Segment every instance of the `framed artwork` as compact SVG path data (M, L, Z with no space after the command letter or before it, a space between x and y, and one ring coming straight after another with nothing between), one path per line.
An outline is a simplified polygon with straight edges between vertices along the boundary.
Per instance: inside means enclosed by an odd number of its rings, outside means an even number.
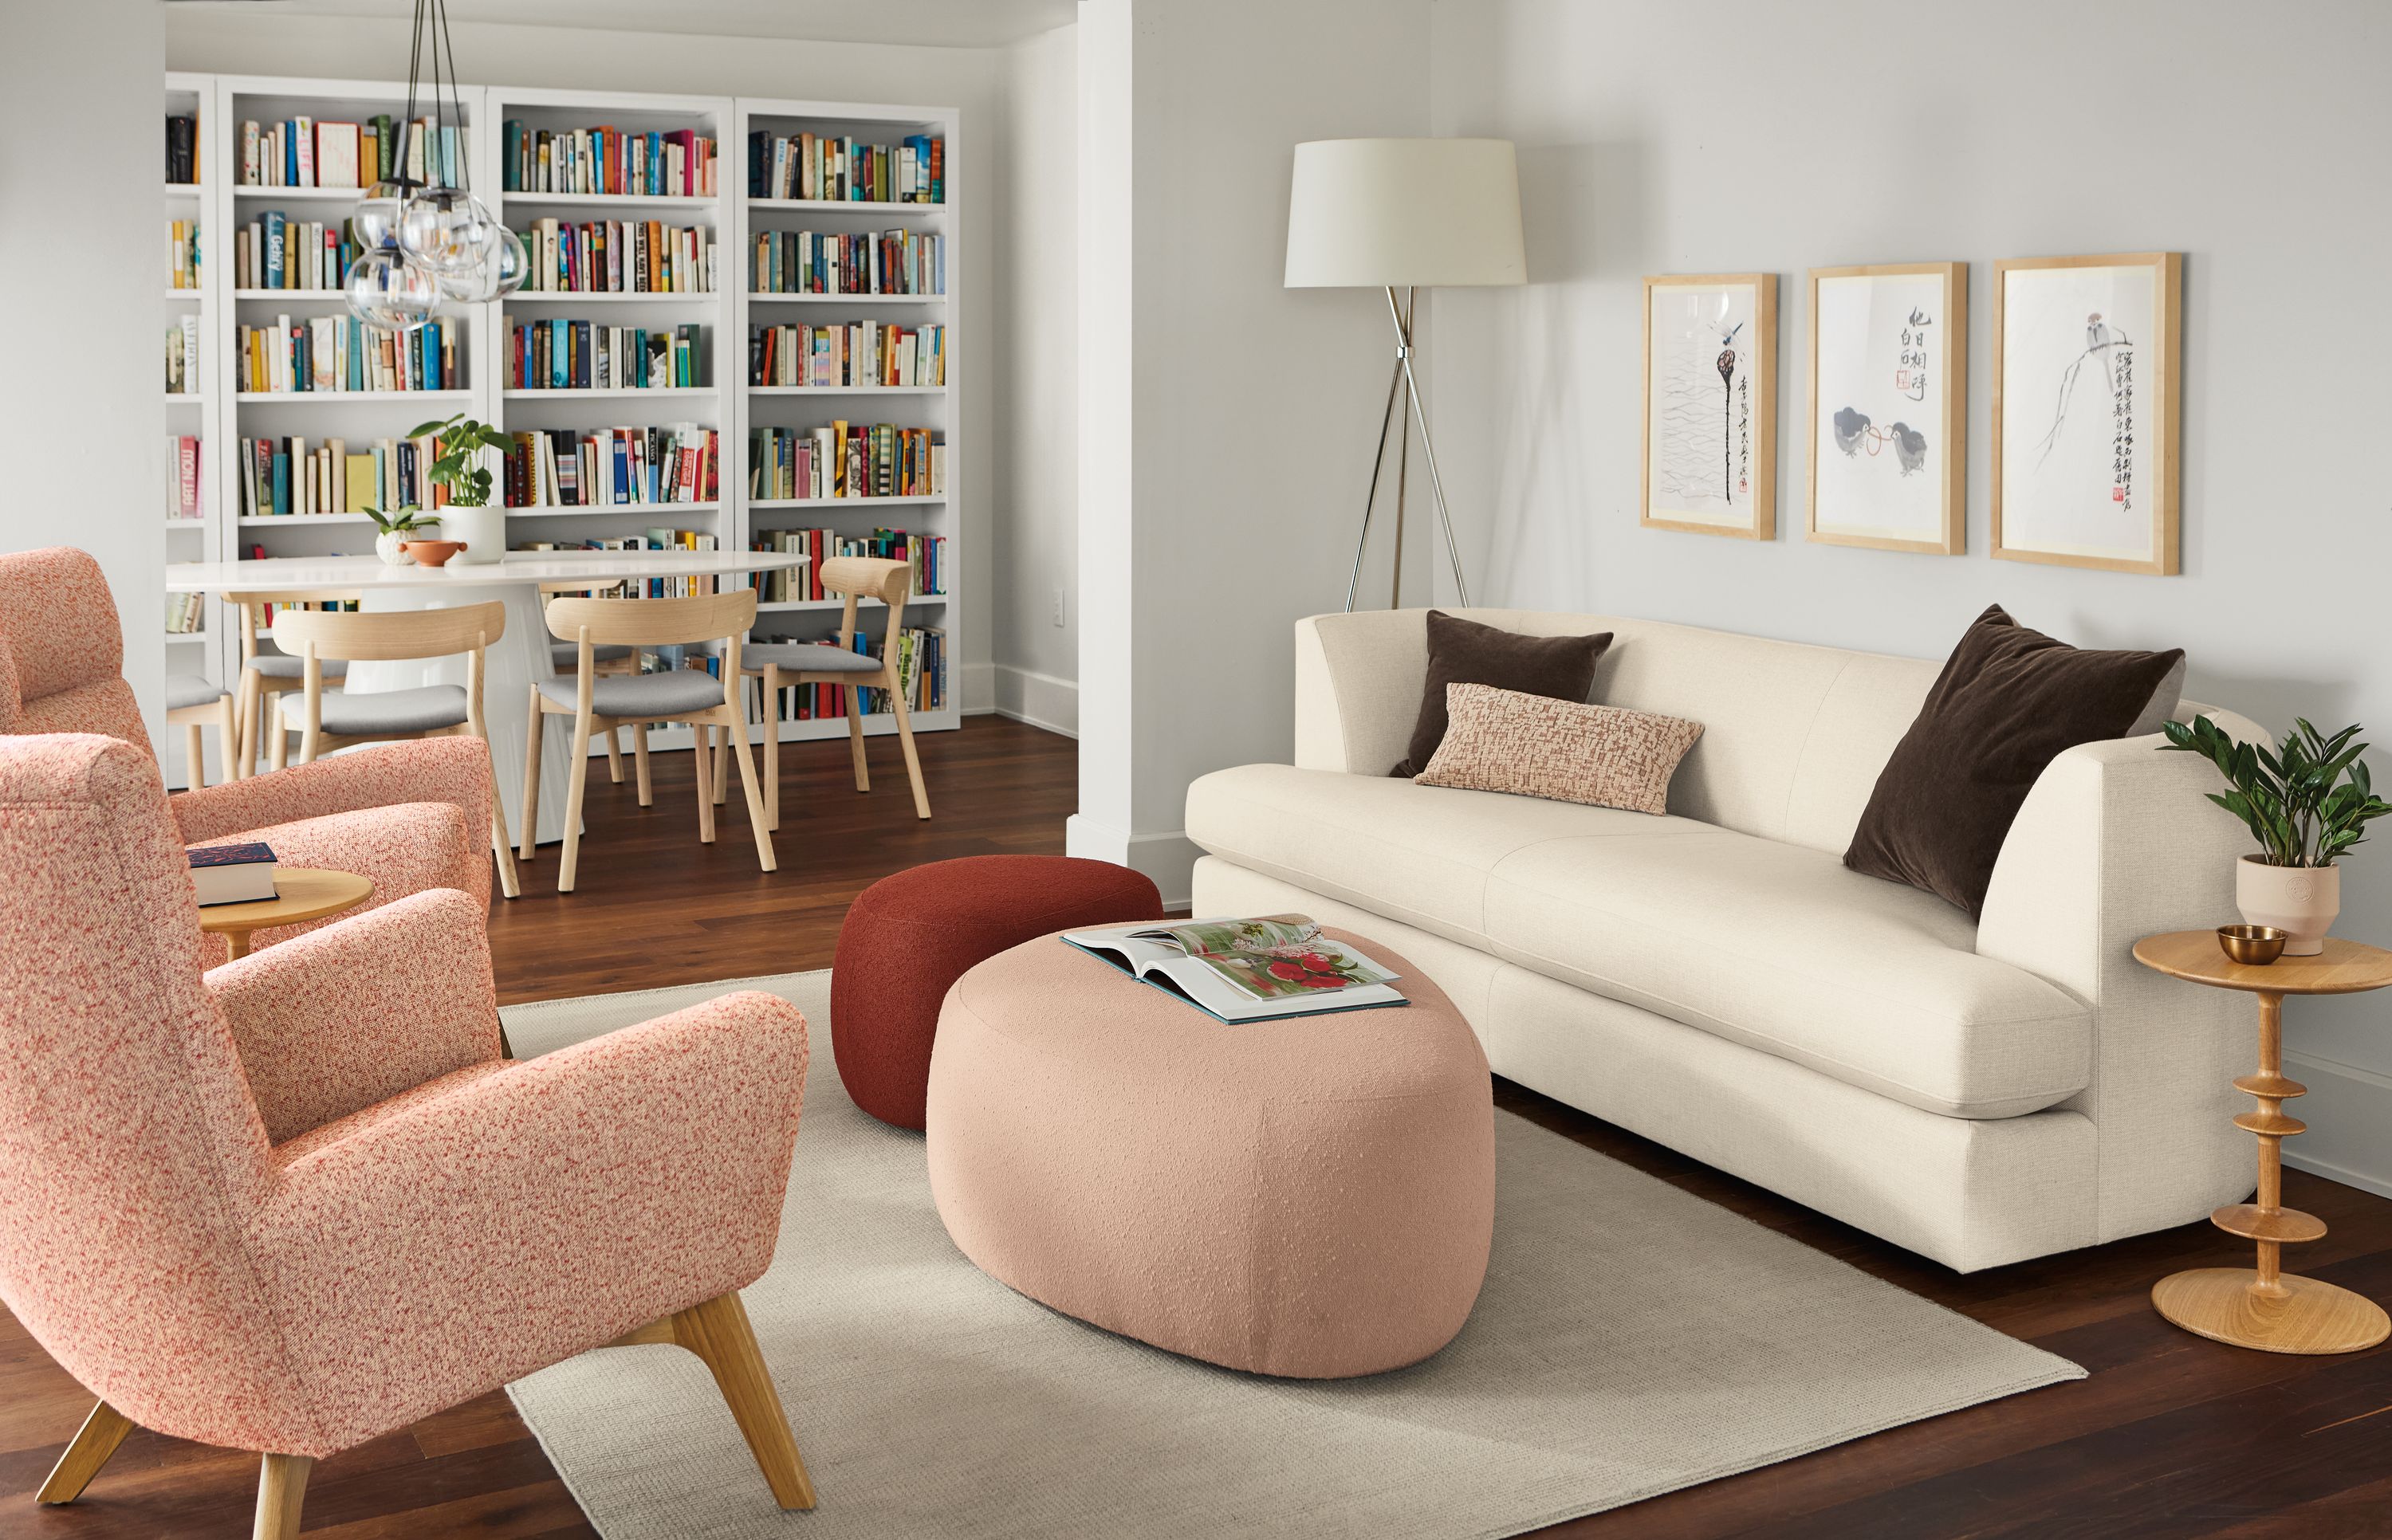
M2181 376L2181 254L2164 253L2007 260L1995 264L1992 553L1997 558L2161 575L2178 572L2179 394Z
M1647 277L1644 280L1644 436L1640 525L1758 539L1774 537L1776 275L1758 274Z
M1817 542L1943 554L1961 554L1966 543L1965 487L1966 264L1948 262L1811 269L1807 539Z

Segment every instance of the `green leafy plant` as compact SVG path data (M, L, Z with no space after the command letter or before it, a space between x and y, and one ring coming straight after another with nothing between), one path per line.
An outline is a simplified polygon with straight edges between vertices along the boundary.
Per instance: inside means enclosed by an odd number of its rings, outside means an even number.
M437 514L427 513L417 505L408 504L393 511L386 511L369 505L363 510L382 534L411 537L422 531L438 526L441 522Z
M2240 818L2258 840L2265 864L2286 867L2327 867L2365 838L2365 825L2392 811L2392 804L2374 795L2368 767L2360 757L2371 745L2351 741L2362 730L2355 724L2327 737L2301 718L2278 750L2235 741L2205 716L2189 724L2169 721L2164 729L2170 742L2161 750L2200 753L2216 766L2233 789L2208 798Z
M410 439L435 435L439 441L439 452L425 472L430 482L448 490L449 504L462 508L488 506L494 481L489 472L477 463L479 450L488 447L504 453L510 442L502 432L462 414L446 420L421 424L407 434Z

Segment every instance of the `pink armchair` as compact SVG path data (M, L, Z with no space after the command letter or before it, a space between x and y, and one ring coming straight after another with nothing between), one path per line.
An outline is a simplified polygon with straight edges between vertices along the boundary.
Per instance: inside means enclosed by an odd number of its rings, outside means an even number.
M735 1291L762 1274L774 1251L808 1065L804 1017L773 996L741 992L528 1062L502 1061L482 905L454 890L414 894L204 974L187 864L153 763L124 742L83 734L0 739L0 1300L58 1362L101 1399L39 1495L44 1502L72 1502L135 1423L177 1437L264 1452L257 1535L292 1535L311 1463L590 1348L623 1342L677 1341L708 1364L781 1507L811 1508L813 1495Z
M494 793L487 750L478 742L459 738L369 746L332 758L176 795L169 801L180 843L188 846L262 839L286 864L353 871L373 879L377 903L437 887L456 888L488 905L491 861L485 848ZM0 556L0 734L101 732L153 753L132 690L122 678L123 644L118 615L98 565L86 552L61 547ZM310 927L291 926L258 932L253 943L261 948ZM222 960L221 943L210 943L208 961Z

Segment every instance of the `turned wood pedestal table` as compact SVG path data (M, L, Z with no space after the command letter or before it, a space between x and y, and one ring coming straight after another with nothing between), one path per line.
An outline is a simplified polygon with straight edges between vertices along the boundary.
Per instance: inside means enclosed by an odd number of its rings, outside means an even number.
M339 913L365 902L374 892L374 884L363 875L336 870L292 867L277 871L274 899L201 907L200 926L203 933L226 936L233 961L250 954L252 934L258 929L302 923Z
M2225 955L2213 930L2166 933L2145 938L2133 948L2136 960L2167 975L2200 984L2256 993L2259 1006L2259 1068L2256 1074L2235 1079L2234 1087L2256 1097L2256 1107L2233 1120L2259 1139L2256 1202L2221 1207L2210 1218L2220 1229L2256 1243L2256 1268L2206 1268L2178 1273L2154 1285L2152 1302L2165 1319L2198 1335L2234 1345L2284 1353L2320 1354L2353 1352L2372 1346L2392 1334L2392 1320L2377 1303L2335 1285L2281 1272L2282 1247L2320 1239L2328 1231L2321 1219L2282 1205L2281 1143L2308 1126L2282 1110L2284 1101L2305 1094L2307 1087L2283 1076L2282 1062L2282 1003L2285 995L2354 993L2392 985L2392 951L2330 938L2318 956L2291 956L2265 965L2238 964Z

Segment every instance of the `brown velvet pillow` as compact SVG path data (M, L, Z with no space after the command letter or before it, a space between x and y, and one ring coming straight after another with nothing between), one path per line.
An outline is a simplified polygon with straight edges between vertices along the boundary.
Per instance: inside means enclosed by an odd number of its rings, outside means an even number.
M1454 684L1478 684L1518 692L1585 704L1591 692L1596 663L1614 637L1612 633L1535 638L1467 620L1432 609L1427 615L1428 664L1423 701L1405 758L1387 773L1411 779L1425 770L1448 728L1448 686Z
M2163 652L2082 651L2019 625L1996 603L1980 615L1956 647L1914 721L1879 776L1843 861L1853 871L1917 886L1979 915L2000 848L2032 785L2048 764L2067 747L2126 736L2183 657L2180 648Z

